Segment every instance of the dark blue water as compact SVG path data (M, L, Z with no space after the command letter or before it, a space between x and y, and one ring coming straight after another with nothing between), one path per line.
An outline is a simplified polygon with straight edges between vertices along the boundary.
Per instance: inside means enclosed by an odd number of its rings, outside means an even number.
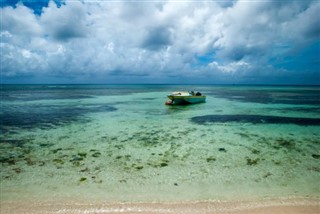
M101 96L119 96L137 93L152 92L163 92L165 95L171 91L186 90L200 91L208 96L208 100L212 97L222 98L236 102L271 104L286 104L293 105L293 107L286 106L280 110L285 111L308 112L320 113L320 87L301 87L285 86L281 87L263 86L211 86L205 85L201 86L189 85L1 85L1 89L0 94L2 107L0 113L0 118L1 124L0 129L2 133L10 131L10 127L29 128L40 126L45 127L68 123L77 120L85 120L84 116L89 113L108 111L116 111L117 109L114 105L103 103L82 104L80 100L91 99ZM308 126L308 120L306 119L304 124ZM154 98L145 98L146 101ZM225 120L228 120L228 116L225 116ZM284 121L279 118L279 122ZM246 119L251 120L248 116ZM316 118L311 121L318 120Z

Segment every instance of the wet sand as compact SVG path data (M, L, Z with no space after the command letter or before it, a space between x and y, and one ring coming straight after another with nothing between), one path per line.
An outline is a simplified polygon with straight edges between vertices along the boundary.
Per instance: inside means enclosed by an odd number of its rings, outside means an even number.
M214 201L192 202L156 203L109 203L98 201L33 201L1 201L1 214L11 214L15 213L34 214L69 213L67 214L86 213L125 213L129 214L142 213L151 213L155 214L160 213L195 214L213 213L216 214L228 213L233 214L242 214L246 213L259 214L275 213L280 214L316 214L320 213L320 200L318 199L293 198L289 199L283 199L270 199L255 201Z

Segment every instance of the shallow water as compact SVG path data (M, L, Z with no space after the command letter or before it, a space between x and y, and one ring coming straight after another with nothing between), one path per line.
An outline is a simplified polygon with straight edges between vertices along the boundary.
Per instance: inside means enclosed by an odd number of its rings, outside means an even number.
M320 196L320 125L320 87L278 87L147 85L2 85L1 90L1 139L0 143L1 185L1 200L17 199L94 198L113 201L148 201L189 200L263 198L301 196ZM168 106L164 105L168 93L180 90L188 90L199 91L207 95L207 103L184 106Z

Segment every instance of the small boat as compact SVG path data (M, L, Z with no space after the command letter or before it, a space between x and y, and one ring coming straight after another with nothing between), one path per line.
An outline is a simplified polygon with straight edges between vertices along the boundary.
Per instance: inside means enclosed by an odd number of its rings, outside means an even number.
M193 104L198 103L205 102L206 98L207 97L203 95L199 92L193 93L195 92L192 91L188 92L173 92L166 96L170 99L164 104L169 105L176 105Z

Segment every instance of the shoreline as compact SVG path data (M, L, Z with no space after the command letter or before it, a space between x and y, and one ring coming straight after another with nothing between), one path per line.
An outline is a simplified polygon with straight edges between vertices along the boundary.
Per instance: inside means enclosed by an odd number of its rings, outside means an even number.
M296 214L300 213L309 214L313 214L320 213L320 198L277 198L275 199L268 199L241 201L208 201L162 202L108 202L100 201L68 200L40 201L31 201L25 200L21 201L0 201L0 208L1 214L13 214L18 213L31 214L44 213L42 214L63 213L68 213L72 214L79 213L123 213L127 214L144 213L152 213L156 214L165 213L182 213L186 214L209 213L219 214L225 213L242 214L246 213L261 214L271 213Z

